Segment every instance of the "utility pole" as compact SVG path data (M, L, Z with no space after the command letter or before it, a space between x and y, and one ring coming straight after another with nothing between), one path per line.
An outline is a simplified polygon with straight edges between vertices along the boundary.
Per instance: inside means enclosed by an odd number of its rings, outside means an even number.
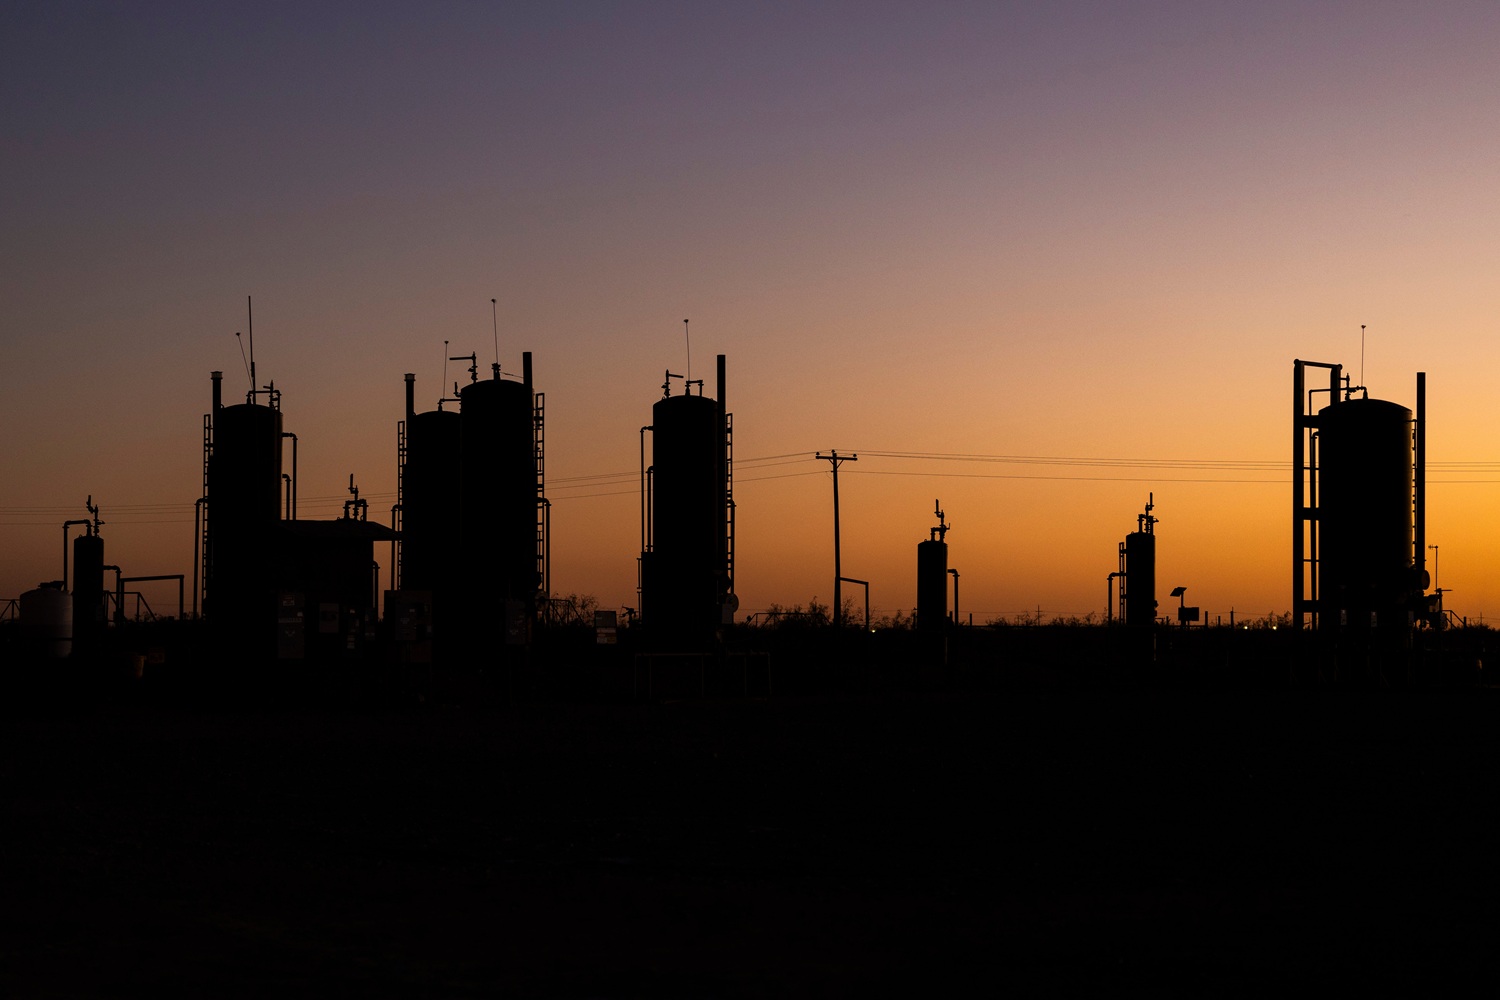
M835 627L842 627L841 584L842 580L841 561L840 520L840 511L838 481L838 468L844 461L857 461L857 455L847 456L839 456L835 449L830 454L826 455L820 452L816 454L816 459L830 461L833 474L835 571L833 622Z

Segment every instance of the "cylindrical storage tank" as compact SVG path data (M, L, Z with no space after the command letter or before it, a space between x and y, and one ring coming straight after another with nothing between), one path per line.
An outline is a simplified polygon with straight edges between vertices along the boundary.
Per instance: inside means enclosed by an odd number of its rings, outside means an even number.
M946 542L930 539L919 543L917 547L917 627L923 631L942 628L947 618L948 550Z
M1328 626L1408 625L1412 594L1419 592L1413 570L1412 411L1395 403L1371 398L1340 401L1320 410L1317 417L1318 593L1319 623Z
M460 559L466 550L466 536L460 531L462 466L461 461L461 417L457 411L434 411L415 414L407 423L405 468L402 474L401 549L401 584L404 589L435 590L454 583Z
M699 395L684 395L659 399L653 406L653 530L652 589L648 603L652 628L696 631L714 629L721 622L721 605L729 586L728 563L726 448L724 414L717 400Z
M1155 569L1155 534L1138 530L1127 535L1125 541L1126 570L1125 585L1125 622L1131 626L1150 626L1155 622L1157 609Z
M104 601L104 541L99 535L80 535L73 540L73 609L72 616L75 632L81 636L86 632L102 627L106 620Z
M470 571L465 577L480 603L506 599L533 602L541 585L537 552L537 474L534 427L534 405L529 385L499 378L472 383L461 390L460 452L461 456L461 537ZM499 615L502 609L496 606L481 613Z
M44 586L22 593L19 603L19 623L25 644L38 656L44 659L63 659L71 653L73 633L73 606L71 597L58 586Z
M222 407L212 416L213 444L209 467L209 491L212 521L218 526L230 524L262 524L278 522L282 514L282 413L273 407L247 403Z
M213 442L208 471L208 577L205 588L204 614L247 655L265 655L274 639L277 608L276 573L277 532L282 514L282 414L277 408L247 403L221 407L212 414Z

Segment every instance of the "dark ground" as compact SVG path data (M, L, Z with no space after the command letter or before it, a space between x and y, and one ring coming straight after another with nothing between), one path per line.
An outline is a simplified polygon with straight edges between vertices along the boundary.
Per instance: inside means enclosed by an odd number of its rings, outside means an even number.
M1009 985L1061 990L1342 986L1351 975L1431 990L1436 979L1488 965L1500 935L1494 836L1500 691L1412 692L991 691L588 706L539 703L254 709L173 705L137 692L78 709L13 701L0 716L1 992L11 995L183 994L725 996L983 991Z

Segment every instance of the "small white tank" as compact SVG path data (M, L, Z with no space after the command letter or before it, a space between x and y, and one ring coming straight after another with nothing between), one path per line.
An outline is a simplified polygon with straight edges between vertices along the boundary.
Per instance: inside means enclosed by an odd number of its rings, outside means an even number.
M22 593L19 604L19 623L23 640L29 648L45 659L64 659L72 652L73 628L73 612L71 596L58 586L44 586Z

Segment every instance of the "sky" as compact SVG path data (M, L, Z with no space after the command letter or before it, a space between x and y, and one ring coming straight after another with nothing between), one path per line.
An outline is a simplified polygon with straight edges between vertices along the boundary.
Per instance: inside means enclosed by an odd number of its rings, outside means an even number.
M1343 363L1372 396L1414 406L1416 371L1428 377L1429 543L1440 546L1436 581L1459 614L1500 616L1500 440L1492 400L1500 359L1496 190L1500 190L1500 6L1486 3L504 3L10 3L0 13L0 600L62 575L59 527L99 504L108 559L129 575L190 574L210 371L223 370L230 399L249 387L241 352L252 296L257 374L281 390L286 429L299 435L299 516L338 517L351 474L381 521L396 498L396 432L409 371L425 410L444 388L444 350L515 370L529 350L545 401L553 592L592 594L604 608L636 605L639 439L666 370L691 372L712 386L714 355L727 355L727 402L734 416L737 583L742 613L833 594L831 450L860 457L840 469L844 574L867 580L876 614L915 604L915 552L942 501L963 618L1102 615L1119 543L1155 499L1159 600L1175 585L1209 618L1283 613L1291 606L1291 387L1293 359Z

